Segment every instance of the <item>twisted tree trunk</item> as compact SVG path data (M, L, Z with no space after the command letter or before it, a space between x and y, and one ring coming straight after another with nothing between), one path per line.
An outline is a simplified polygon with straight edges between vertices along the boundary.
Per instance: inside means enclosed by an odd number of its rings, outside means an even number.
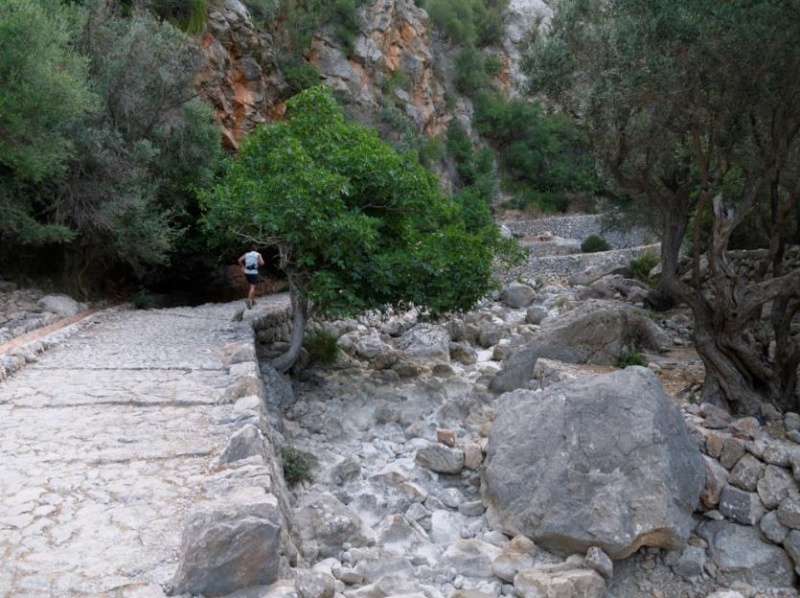
M284 372L294 366L300 356L303 344L305 329L311 310L304 292L305 286L302 282L306 279L300 274L289 274L288 278L290 291L290 301L292 309L292 330L289 350L272 361L270 365L280 372Z

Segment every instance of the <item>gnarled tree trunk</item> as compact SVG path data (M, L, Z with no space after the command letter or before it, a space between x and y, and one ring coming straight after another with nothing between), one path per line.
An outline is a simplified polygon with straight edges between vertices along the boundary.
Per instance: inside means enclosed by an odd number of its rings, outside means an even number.
M305 327L311 310L304 292L303 275L294 273L288 276L290 291L290 299L292 310L292 330L289 350L271 362L272 367L281 372L285 372L295 364L300 356L304 339Z
M800 269L783 273L783 251L774 249L763 253L760 259L769 262L754 270L763 274L763 279L742 280L728 259L728 239L736 221L723 212L721 198L714 198L715 216L711 242L707 252L707 269L702 277L698 269L699 260L695 260L692 283L682 281L677 267L676 248L680 246L684 228L666 225L662 248L663 284L669 293L689 306L695 320L695 346L704 364L706 373L702 394L703 400L726 408L734 414L759 416L763 402L768 402L785 411L798 409L797 384L797 368L800 363L800 347L792 331L792 321L798 309L797 293L800 283Z

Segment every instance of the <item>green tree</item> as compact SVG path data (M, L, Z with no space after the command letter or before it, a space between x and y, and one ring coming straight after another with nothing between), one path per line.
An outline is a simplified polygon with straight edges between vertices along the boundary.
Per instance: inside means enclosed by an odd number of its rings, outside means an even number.
M583 124L598 157L620 189L659 217L662 229L662 288L672 297L689 305L695 317L695 345L705 364L704 400L727 406L736 413L758 414L764 400L786 409L798 410L797 381L800 347L792 324L800 306L800 270L785 261L787 245L796 238L800 179L798 168L800 120L800 6L795 0L685 0L611 0L607 2L565 0L558 5L548 37L540 41L527 66L533 92L548 94ZM734 231L752 214L760 214L761 228L754 238L764 250L754 280L743 280L732 267L727 247ZM682 280L679 270L679 254L692 221L692 280ZM705 274L701 268L701 249L707 246Z
M594 161L584 134L568 116L559 113L546 114L540 102L517 98L506 100L499 94L483 92L475 100L474 124L477 131L492 143L501 159L505 173L516 187L523 186L528 193L534 192L542 198L566 193L585 192L595 192L598 187Z
M470 308L492 285L492 259L501 245L497 227L493 224L469 231L463 221L460 205L442 194L435 176L421 166L414 155L398 154L373 131L357 124L346 124L342 110L326 86L318 86L300 93L287 103L290 119L259 128L244 141L240 154L231 161L222 181L203 196L206 226L221 240L238 239L278 248L281 268L288 274L294 317L291 349L274 364L282 370L292 366L300 352L307 318L314 312L342 315L361 313L365 310L414 305L433 315Z
M191 233L200 213L193 187L210 184L221 154L219 128L212 121L211 110L198 99L191 83L198 64L190 39L176 28L147 11L134 11L127 18L113 2L102 0L94 3L80 46L90 59L90 74L100 102L101 111L85 117L72 139L79 151L69 164L69 177L59 190L61 198L53 217L79 233L78 241L65 246L64 264L67 277L83 290L83 273L88 272L91 278L102 276L108 268L123 264L139 278L155 267L167 265L177 251L184 272L190 265L186 256L197 242Z
M35 244L71 239L74 235L69 227L49 221L48 217L54 206L48 187L66 174L68 160L76 152L72 132L85 113L94 109L96 104L87 82L87 60L75 52L74 43L80 29L81 9L42 0L8 0L0 3L0 128L0 205L3 215L0 219L0 236L4 246Z

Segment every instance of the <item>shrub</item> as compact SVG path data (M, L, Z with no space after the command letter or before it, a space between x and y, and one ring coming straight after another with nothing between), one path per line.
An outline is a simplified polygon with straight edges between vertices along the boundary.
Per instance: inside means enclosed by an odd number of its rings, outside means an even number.
M609 243L601 236L593 234L583 241L581 245L581 251L584 253L592 253L606 251L610 249Z
M246 4L250 12L252 17L257 24L264 25L270 23L276 19L280 13L280 3L276 0L247 0Z
M152 11L161 18L168 21L184 31L191 34L195 34L203 32L205 28L207 9L207 0L153 0L149 5Z
M647 361L643 355L634 347L625 347L618 356L616 362L616 366L623 369L627 367L636 365L643 366L647 365Z
M288 58L279 59L278 64L290 88L293 93L298 93L319 84L321 78L319 72L315 66L306 62L301 58L292 56Z
M641 253L636 257L631 259L629 263L633 276L637 279L647 283L650 283L650 273L655 266L659 263L659 256L653 251L646 251Z
M152 294L145 290L139 290L131 298L131 303L135 309L143 310L152 309L155 305L155 298Z
M312 467L316 464L317 458L312 454L301 450L289 445L281 447L281 455L283 462L283 472L285 481L291 486L303 481L312 479L310 473Z
M486 68L486 60L483 54L478 50L474 48L465 48L457 57L455 63L455 77L454 82L457 90L470 97L489 88L491 81L491 77Z
M333 333L327 330L320 328L308 329L303 344L304 348L308 351L311 363L331 364L337 361L341 353L341 349L338 344L338 337Z

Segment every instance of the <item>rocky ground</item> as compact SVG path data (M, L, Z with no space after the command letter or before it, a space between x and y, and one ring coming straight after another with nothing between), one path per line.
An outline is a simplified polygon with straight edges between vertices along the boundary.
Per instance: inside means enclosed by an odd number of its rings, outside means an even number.
M294 575L303 597L320 598L328 595L322 586L350 598L374 598L411 593L429 598L459 597L492 598L520 595L513 583L514 569L523 565L570 571L586 566L554 554L520 538L510 541L487 516L481 495L481 453L495 414L493 406L498 393L490 389L512 348L536 337L542 317L568 318L588 299L563 276L530 282L536 293L535 308L510 306L497 295L461 321L448 323L452 337L472 319L490 339L475 344L474 353L431 366L396 363L397 354L385 351L416 325L414 314L323 323L339 337L344 353L334 365L307 364L292 376L293 397L270 417L284 443L316 457L309 478L292 487L297 531L304 538ZM630 557L606 566L595 564L594 569L605 578L605 598L796 598L796 589L755 583L746 570L722 577L714 560L644 547ZM689 424L721 442L702 422L715 418L701 409L702 364L691 347L691 320L684 309L649 316L666 335L660 351L645 351L648 364ZM3 285L0 291L0 355L18 339L81 317L91 306L68 303L67 298L50 298L38 291ZM546 388L551 382L598 375L618 369L611 365L588 365L541 358L528 388ZM456 472L446 473L420 463L418 454L432 444L441 444L449 434L459 447L477 447L477 453L465 450L469 462ZM498 562L522 561L479 574L488 556L505 555ZM709 542L692 533L689 545L704 555ZM590 596L572 588L546 595L555 598ZM725 517L716 508L697 514L697 522ZM277 589L264 589L243 593L240 597L273 596ZM281 346L272 344L259 349L265 361ZM613 282L605 286L613 298L626 301ZM276 376L265 363L261 369L268 386ZM469 554L468 548L477 546L488 554ZM713 424L727 430L728 421ZM2 362L8 372L16 365Z
M501 306L502 301L487 301L478 311L485 320L503 321L507 332L489 348L476 351L475 360L408 369L386 364L392 358L381 353L380 338L388 344L412 326L413 316L329 323L347 351L334 366L311 366L297 373L293 380L295 401L281 413L285 442L317 457L309 479L293 488L307 562L339 579L357 579L363 590L344 592L349 597L423 592L429 598L458 595L517 596L511 576L475 574L476 562L458 552L459 540L473 540L481 546L494 546L500 554L509 550L509 540L488 520L482 503L480 465L448 474L420 468L418 454L445 430L452 433L459 446L481 445L494 417L493 404L497 397L488 389L516 332L524 328L526 310ZM714 563L674 566L683 556L678 552L644 547L629 558L615 562L606 589L605 598L738 598L797 597L794 588L766 586L745 574L715 577ZM671 336L666 350L646 354L649 368L657 374L667 393L689 421L698 421L702 364L690 345L691 323L685 310L679 309L654 317ZM553 381L593 376L618 369L608 365L583 365L540 359L530 387L545 387ZM553 316L579 303L575 288L553 284L541 288L536 302ZM339 545L315 522L329 519L333 513L347 520L355 512L354 527L363 523L373 531ZM570 568L569 562L536 546L529 554L534 565ZM693 533L689 543L704 552L709 543ZM560 597L591 595L573 589L551 594ZM708 515L697 514L697 522L722 516L713 508ZM381 576L394 569L402 572L393 582ZM326 497L335 497L336 505L328 504Z

